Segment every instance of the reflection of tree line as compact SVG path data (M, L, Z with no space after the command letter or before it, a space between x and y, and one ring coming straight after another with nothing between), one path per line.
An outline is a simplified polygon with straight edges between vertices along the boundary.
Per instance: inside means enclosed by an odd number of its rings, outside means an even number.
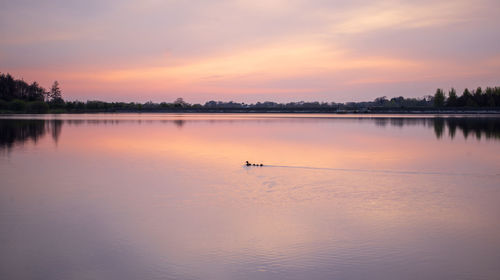
M61 132L63 121L61 120L14 120L0 119L0 149L9 149L18 144L22 144L28 141L31 141L35 143L47 133L51 135L53 140L57 143Z
M494 117L475 118L473 117L453 117L443 118L437 117L439 118L376 118L375 121L376 125L381 126L385 126L388 124L401 127L411 125L418 125L432 127L437 138L442 138L446 130L448 131L448 135L453 139L458 131L462 133L464 138L466 139L470 136L474 136L478 139L484 138L489 139L500 139L500 118Z
M63 123L70 126L89 125L115 125L127 123L141 124L156 123L172 123L180 128L188 122L200 122L215 123L222 122L226 123L249 122L288 122L294 119L280 118L282 119L257 119L225 120L144 120L24 120L0 119L0 149L10 149L15 145L31 141L35 143L46 134L49 133L54 141L57 142L61 133ZM500 118L494 117L463 117L433 118L400 118L396 117L378 118L354 118L363 121L368 121L373 122L378 126L386 126L388 125L401 127L406 126L425 126L433 129L437 138L442 138L447 129L448 135L453 139L459 131L465 139L472 135L478 139L483 137L487 139L500 139ZM299 118L295 121L305 122L332 121L332 118ZM335 121L345 121L352 120L353 118L335 118Z

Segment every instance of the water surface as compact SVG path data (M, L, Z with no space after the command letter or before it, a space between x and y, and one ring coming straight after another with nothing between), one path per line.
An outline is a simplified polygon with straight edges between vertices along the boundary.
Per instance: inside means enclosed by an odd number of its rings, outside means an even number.
M401 279L498 279L500 268L500 120L498 116L367 115L207 114L97 114L93 115L3 115L0 119L0 279ZM244 167L245 160L265 164L261 167Z

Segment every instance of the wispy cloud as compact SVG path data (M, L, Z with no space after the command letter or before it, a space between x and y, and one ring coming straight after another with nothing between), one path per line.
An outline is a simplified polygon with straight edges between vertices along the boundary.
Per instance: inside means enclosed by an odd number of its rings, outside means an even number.
M339 33L357 33L368 32L383 29L403 29L422 28L440 26L470 20L474 15L471 14L471 7L470 2L459 1L431 2L416 2L384 1L378 2L376 1L371 4L348 11L343 14L341 20L332 26L332 32Z

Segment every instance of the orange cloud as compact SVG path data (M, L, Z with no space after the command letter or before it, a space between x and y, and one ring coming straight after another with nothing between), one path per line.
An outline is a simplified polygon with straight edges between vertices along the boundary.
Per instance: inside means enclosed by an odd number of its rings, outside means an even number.
M251 93L307 92L319 89L313 85L297 88L270 87L266 83L282 79L325 77L344 71L353 71L357 70L370 71L388 71L397 72L423 68L421 62L401 58L373 56L361 57L352 57L348 51L328 45L318 40L310 40L304 39L303 42L292 41L279 44L274 44L258 48L241 49L217 55L186 60L175 60L165 59L166 66L130 68L92 72L69 73L67 78L78 81L82 80L89 81L102 87L119 88L126 90L135 90L138 84L144 90L162 90L190 92Z

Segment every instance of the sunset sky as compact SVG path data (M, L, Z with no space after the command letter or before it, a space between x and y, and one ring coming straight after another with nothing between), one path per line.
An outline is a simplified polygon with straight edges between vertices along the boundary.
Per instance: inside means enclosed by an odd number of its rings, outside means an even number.
M460 91L465 87L500 86L500 0L407 1L367 0L342 1L272 0L207 0L203 1L149 0L52 0L0 0L0 72L9 73L28 82L35 80L48 89L55 79L60 82L65 99L119 101L173 101L179 96L192 103L216 100L246 102L267 101L351 101L370 100L380 96L419 97L433 93L438 86L447 89L453 86Z

